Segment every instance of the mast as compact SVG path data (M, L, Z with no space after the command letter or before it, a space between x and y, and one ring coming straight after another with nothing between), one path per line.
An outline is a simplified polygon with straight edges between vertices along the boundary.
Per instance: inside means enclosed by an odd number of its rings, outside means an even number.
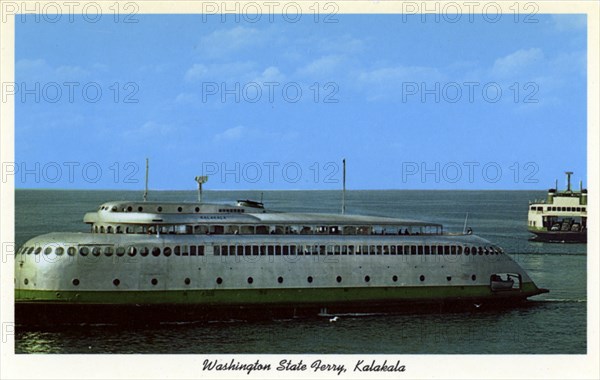
M344 214L345 214L345 208L346 210L345 201L346 181L346 161L347 160L343 159L343 180L342 199L342 208L341 213Z
M147 201L148 187L148 183L149 165L149 160L150 159L146 158L146 162L145 181L145 190L143 196L143 201L145 202Z
M571 175L574 173L570 171L565 172L565 173L567 176L567 192L571 192Z
M198 200L201 204L202 200L202 184L206 183L208 180L208 176L197 176L196 175L195 180L198 184Z

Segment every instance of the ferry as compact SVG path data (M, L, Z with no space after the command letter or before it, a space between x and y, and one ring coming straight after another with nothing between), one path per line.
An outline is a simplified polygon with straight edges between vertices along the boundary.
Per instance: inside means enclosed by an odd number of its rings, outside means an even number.
M549 291L537 286L523 268L497 245L472 233L470 228L458 233L448 233L441 224L388 217L329 213L279 212L267 209L263 202L246 199L226 204L202 202L198 202L112 201L101 204L95 211L86 213L83 220L89 227L89 232L49 233L32 238L19 248L15 257L15 304L17 324L123 320L134 323L143 320L201 320L205 318L233 318L314 315L336 315L348 313L441 310L457 307L474 309L521 304L531 297Z
M536 201L530 202L528 214L528 230L536 236L531 240L544 242L583 243L587 243L587 206L588 202L587 189L584 189L581 180L579 192L571 189L571 176L574 172L565 172L567 179L567 186L566 190L558 191L558 181L554 188L548 189L547 200Z

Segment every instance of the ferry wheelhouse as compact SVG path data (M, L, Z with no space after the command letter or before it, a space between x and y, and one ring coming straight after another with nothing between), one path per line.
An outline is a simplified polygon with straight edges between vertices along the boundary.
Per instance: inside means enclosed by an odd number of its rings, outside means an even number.
M132 319L134 314L143 317L154 316L159 319L200 318L207 315L286 315L378 311L411 310L417 305L439 307L443 305L479 306L513 304L547 291L538 287L521 267L498 246L469 232L453 234L446 232L441 224L385 217L338 214L273 212L265 208L262 202L242 200L230 205L205 203L141 201L103 203L96 211L85 214L84 221L91 229L85 233L49 233L30 239L18 251L15 262L15 293L17 322L46 320L52 323L65 319L85 317L104 321L116 316Z
M581 181L579 191L572 190L570 178L573 172L566 172L567 178L567 190L559 191L557 186L548 190L547 196L546 200L530 202L528 214L528 230L535 235L534 240L546 242L576 242L583 243L587 242L587 189L584 189Z

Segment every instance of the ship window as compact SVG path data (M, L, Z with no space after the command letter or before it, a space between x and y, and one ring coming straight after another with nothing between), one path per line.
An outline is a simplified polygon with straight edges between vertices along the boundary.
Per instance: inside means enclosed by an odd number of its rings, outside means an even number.
M161 251L159 247L153 247L152 250L152 255L156 257L158 257L159 256Z
M120 280L118 279L114 279L113 282L112 282L114 286L118 287L120 284Z
M429 246L425 246L424 249L424 254L426 255L430 255L430 251L431 247Z
M130 206L128 206L127 209L128 212L131 212L132 211L132 207Z
M174 247L174 255L177 256L181 256L181 247L177 245L177 246Z
M296 255L296 247L297 246L294 245L290 246L290 255Z
M355 247L354 245L350 245L349 247L348 245L348 254L350 255L354 255L355 253Z
M463 248L462 246L457 246L457 254L460 255L462 254Z
M190 285L191 281L190 278L185 278L184 281L185 285Z
M479 255L483 255L483 248L481 247L479 247L478 250Z
M290 249L289 251L289 246L286 245L282 247L282 254L285 255L289 255Z
M446 245L444 247L444 255L449 255L450 253L450 246Z
M204 247L203 245L199 245L198 247L197 245L197 252L198 256L204 256Z
M570 211L568 212L572 211L572 208L571 207L567 207L567 211Z
M283 277L279 276L277 279L277 282L281 284L282 282L283 284Z
M424 275L420 275L419 279L420 279L421 282L425 281L425 276Z
M221 277L217 277L216 282L218 284L222 284L223 282L222 278Z
M367 255L369 250L368 251L368 246L364 245L359 247L360 248L360 252L359 250L358 254Z
M457 254L456 250L456 246L452 245L454 246L449 247L451 248L451 252L449 252L453 255L456 255Z
M138 212L142 212L143 211L143 207L141 206L138 207Z
M128 249L128 255L132 257L136 255L137 254L137 250L136 247L132 246L131 245Z
M326 253L326 246L324 245L320 245L318 246L319 248L319 255L325 255Z
M182 210L183 210L181 206L177 208L178 212L182 212Z
M78 286L80 284L80 280L78 279L74 279L73 278L72 283L74 286Z
M144 257L147 256L148 256L149 252L149 248L147 247L142 247L140 250L140 255Z
M118 247L116 250L116 255L119 256L123 256L125 253L125 248L123 247Z
M277 245L276 247L275 245L275 255L276 255L280 256L281 254L281 246Z
M487 255L489 254L489 251L487 247L484 247L484 254Z
M396 275L395 274L392 278L392 280L393 282L397 282L398 280L398 276Z
M586 211L586 207L582 207L582 211L585 212Z
M101 248L99 247L96 247L92 248L92 254L95 256L99 256L101 252Z
M237 247L237 256L243 256L244 254L244 246L240 246L242 245L238 246Z
M27 252L27 254L32 254L34 250L34 247L30 247ZM74 249L72 246L71 249L72 247L74 251Z
M368 254L373 255L376 253L375 246L369 246L369 249Z
M413 245L412 247L411 245L411 255L416 255L417 251L417 247Z
M215 245L213 248L213 253L216 257L217 256L221 255L221 249L225 248L224 246L222 247L218 245ZM184 255L186 255L185 253L184 251ZM191 246L190 247L191 249Z
M341 276L337 276L336 279L337 282L340 283L342 282L342 277Z
M401 246L397 246L396 249L398 255L402 255L403 253L403 246L399 245Z
M171 256L172 252L172 248L167 246L167 247L164 248L163 251L164 256L168 257Z
M348 253L348 246L344 245L342 246L341 247L341 254L343 255L347 255Z
M247 280L248 284L252 284L253 283L253 279L252 277L248 277Z
M192 256L197 256L197 247L198 246L193 245L189 246L190 250L190 251L189 255ZM226 246L222 247L226 249L228 247Z
M42 249L41 247L37 247L35 250L34 254L40 254L40 253Z
M259 246L255 245L253 246L252 247L252 255L254 256L258 256L259 254Z
M581 207L576 207L576 211L578 212L581 211Z
M158 284L158 280L155 278L154 277L151 281L151 283L154 287L155 286Z
M117 226L116 231L116 233L122 233L122 226Z
M564 207L561 207L561 211L566 211L566 207L562 206Z
M378 245L377 248L377 255L381 255L383 252L383 247L380 245Z
M368 275L364 277L364 281L368 283L369 281L370 283L370 275L369 277Z
M271 245L270 245L266 248L268 248L268 255L272 256L273 254L274 256L274 247Z
M45 254L48 255L52 253L52 247L46 247L44 251Z
M471 277L472 281L476 281L476 276L474 273Z
M312 276L308 276L307 278L307 282L310 283L314 282L313 281L313 277Z
M418 255L423 255L423 246L420 245L417 247L418 251Z
M162 212L162 210L163 210L161 206L158 206L157 209L158 212Z
M336 255L340 255L340 246L336 246L338 245L334 246L334 254Z
M470 249L469 247L465 247L464 252L465 250L465 255L469 255L470 253Z
M60 256L61 255L64 253L64 248L62 247L57 247L55 253Z
M199 207L195 207L195 212L199 212L200 210L200 208Z
M448 276L446 277L447 281L451 281L452 277L450 276Z
M260 247L260 255L262 256L266 255L267 249L267 247L263 245L261 246Z

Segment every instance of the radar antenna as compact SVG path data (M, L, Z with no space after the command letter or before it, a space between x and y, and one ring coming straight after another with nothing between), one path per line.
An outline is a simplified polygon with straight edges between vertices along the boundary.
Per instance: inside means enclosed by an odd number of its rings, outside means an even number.
M197 176L196 175L195 180L198 184L198 200L201 204L202 200L202 185L208 181L208 176Z

